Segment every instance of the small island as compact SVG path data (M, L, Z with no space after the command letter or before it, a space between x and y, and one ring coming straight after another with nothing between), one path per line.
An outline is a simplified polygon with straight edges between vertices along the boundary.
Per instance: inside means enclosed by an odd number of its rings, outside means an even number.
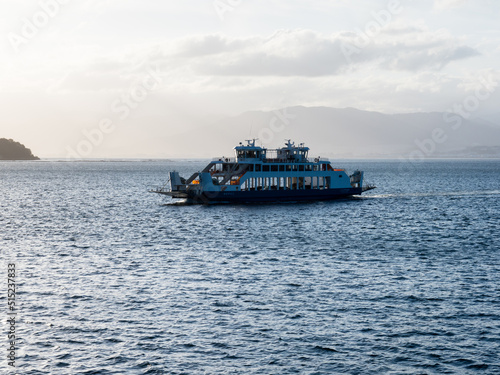
M38 157L33 155L30 149L27 148L22 144L11 139L0 138L0 160L40 160Z

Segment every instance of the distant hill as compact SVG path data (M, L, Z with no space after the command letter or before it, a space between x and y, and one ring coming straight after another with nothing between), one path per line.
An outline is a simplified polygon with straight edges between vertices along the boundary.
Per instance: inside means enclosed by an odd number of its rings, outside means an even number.
M22 144L11 139L0 138L0 160L39 160L39 158L33 155L30 149L27 148Z
M438 112L426 113L386 114L349 108L310 107L297 106L273 111L254 111L246 112L234 117L226 118L212 124L169 137L162 140L167 147L177 150L195 151L202 156L232 155L232 148L245 139L252 138L259 138L267 148L280 147L288 137L297 142L305 142L311 149L311 154L329 157L355 158L360 157L407 157L423 150L424 157L446 157L453 153L453 157L470 156L471 149L475 154L496 155L496 147L500 145L500 124L476 118L464 118L457 115ZM440 142L429 143L435 136ZM494 147L485 151L489 147Z

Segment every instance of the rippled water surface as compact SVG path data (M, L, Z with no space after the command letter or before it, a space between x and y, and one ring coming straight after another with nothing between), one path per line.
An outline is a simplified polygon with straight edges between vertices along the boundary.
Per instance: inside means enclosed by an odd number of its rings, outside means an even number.
M7 372L7 330L6 297L7 263L16 263L19 311L17 322L19 374L418 374L500 374L500 161L431 161L404 168L396 161L346 161L338 164L350 170L360 167L378 188L357 199L298 204L175 206L146 190L165 181L169 170L176 169L186 176L205 165L203 161L54 162L0 162L0 256L4 289L0 296L2 329L0 373Z

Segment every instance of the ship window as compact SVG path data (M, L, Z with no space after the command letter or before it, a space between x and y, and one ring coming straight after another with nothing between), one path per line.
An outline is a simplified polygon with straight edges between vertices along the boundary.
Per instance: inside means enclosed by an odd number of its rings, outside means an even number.
M312 166L310 165L306 165L305 167L305 171L311 171L312 170Z
M304 170L304 165L299 165L299 171L303 172Z
M293 165L292 167L292 171L298 171L298 165Z
M290 165L286 165L286 171L291 171L291 166Z
M318 171L319 170L319 166L318 165L314 165L313 167L313 171Z
M339 178L342 178L342 175L340 173Z
M268 165L263 165L263 171L265 172L269 172L270 168L270 166Z
M276 172L278 171L278 165L271 165L271 171Z
M286 167L283 165L279 165L279 171L282 172L286 170L284 168Z
M255 167L255 171L259 172L260 170L261 172L261 165L260 164L256 164Z

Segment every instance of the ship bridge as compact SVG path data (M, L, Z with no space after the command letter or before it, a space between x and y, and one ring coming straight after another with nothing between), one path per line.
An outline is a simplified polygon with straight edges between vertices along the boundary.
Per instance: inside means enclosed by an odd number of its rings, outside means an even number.
M266 159L266 155L267 149L255 145L255 139L251 140L246 140L248 145L243 145L240 141L240 145L234 148L235 149L236 157L237 162L250 162L250 163L258 161L262 161Z
M255 139L251 140L247 140L247 145L240 144L239 146L235 147L236 158L236 162L241 163L279 162L282 163L308 163L308 156L309 148L302 143L297 146L291 140L287 140L284 147L269 151L265 148L255 145Z
M304 146L304 143L300 143L299 146L295 146L295 143L288 140L284 147L277 149L277 159L281 160L285 162L309 162L307 160L309 148Z

